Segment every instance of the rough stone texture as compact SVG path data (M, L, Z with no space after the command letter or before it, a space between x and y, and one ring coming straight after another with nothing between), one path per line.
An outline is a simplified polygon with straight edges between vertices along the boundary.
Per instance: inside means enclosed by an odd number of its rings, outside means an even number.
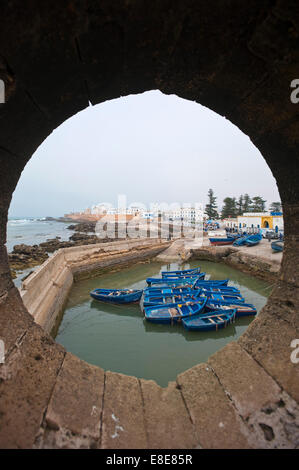
M254 358L281 387L299 403L299 370L298 365L291 362L291 354L293 350L291 346L292 339L299 338L298 328L294 329L288 322L274 316L275 309L272 309L270 305L264 308L263 314L258 316L239 340L238 343L251 354Z
M187 407L196 430L199 444L203 447L212 449L221 448L250 448L249 432L236 412L224 390L210 368L207 364L200 364L179 375L177 379L179 385Z
M262 448L275 448L298 449L299 445L299 408L297 403L293 400L287 394L283 392L279 401L268 405L260 410L254 411L247 421L247 424L254 435L262 444Z
M278 402L280 395L280 389L270 376L250 357L248 353L241 348L237 343L232 342L223 348L210 357L208 363L231 398L239 414L245 419L255 410L263 408L269 403Z
M182 387L182 393L198 434L199 444L204 447L295 447L296 443L298 410L292 400L298 400L298 366L290 362L290 340L298 336L298 270L299 196L298 175L299 107L290 101L290 83L298 74L299 52L299 6L297 0L261 0L218 2L187 0L119 1L63 0L56 2L48 0L13 0L1 3L0 12L3 20L0 31L0 77L6 84L6 103L0 105L0 268L1 334L9 346L5 365L1 366L0 401L0 447L32 447L39 432L64 355L63 351L31 321L13 287L5 249L7 214L12 195L24 167L36 149L58 125L87 106L129 94L154 89L198 102L228 119L248 135L266 160L277 183L282 200L285 222L285 245L279 284L266 306L238 343L266 372L262 374L261 389L265 390L263 380L270 375L277 384L285 389L285 407L272 403L270 413L251 407L248 422L244 423L212 371L200 365L181 375L178 380ZM104 397L103 447L147 447L141 392L138 380L107 372L107 390ZM246 369L239 369L241 390L228 379L235 374L229 364L222 361L222 376L232 388L239 405L245 395L244 385L250 374ZM82 446L83 436L69 436L64 429L61 445Z
M137 247L130 249L120 250L115 253L110 253L107 257L107 253L103 253L102 256L91 257L83 262L70 264L70 267L73 271L75 280L81 280L87 278L95 277L110 269L117 267L125 267L142 260L153 258L166 247L157 242L157 245L142 247Z
M0 415L1 419L0 434L0 448L29 448L33 446L40 427L60 368L65 354L63 348L54 342L39 326L33 325L15 347L0 369Z
M272 255L268 241L263 240L255 251L252 247L215 246L211 246L207 240L203 240L208 245L197 248L191 248L191 256L193 259L206 260L225 263L239 270L270 282L274 282L278 280L281 268L281 254L278 254L278 256Z
M137 378L115 373L107 371L105 375L105 383L103 409L103 417L101 447L113 449L147 448L147 442L141 394L140 386Z
M196 433L180 392L177 387L175 382L170 382L167 388L161 388L153 381L140 380L143 401L148 442L148 448L153 449L179 449L189 449L197 447L198 443Z
M7 291L14 287L10 274L10 268L8 262L6 247L0 245L0 296L5 295Z
M104 371L100 368L88 364L69 353L67 353L57 379L46 413L44 425L45 429L41 446L44 448L51 448L72 447L75 441L75 447L86 448L96 447L100 438L100 434L104 385ZM72 439L65 439L66 435Z
M18 289L14 287L4 295L0 297L0 338L4 340L5 344L5 349L8 354L11 350L33 322L33 319L27 311L21 300Z

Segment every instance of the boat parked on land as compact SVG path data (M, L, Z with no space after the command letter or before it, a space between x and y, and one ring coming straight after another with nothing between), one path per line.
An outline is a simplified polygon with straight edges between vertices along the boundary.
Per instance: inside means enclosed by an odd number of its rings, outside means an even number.
M233 246L241 246L246 244L246 241L249 236L250 235L246 235L242 236L238 238L233 242Z
M235 308L230 310L219 310L205 314L199 314L182 320L183 325L185 329L193 331L206 331L217 330L221 328L225 328L229 324L235 321L236 312Z
M124 304L133 302L137 302L140 300L144 290L122 289L103 289L99 288L94 290L90 292L90 295L93 299L106 302L113 303Z
M284 242L282 241L275 241L271 243L271 247L274 252L282 252L284 248Z
M147 307L144 308L144 312L146 320L156 323L170 324L179 323L185 318L191 317L198 314L203 311L207 300L206 298L199 302L189 302L182 304L174 303L166 305L159 305Z
M262 239L262 233L259 233L251 235L246 238L245 243L248 246L254 246L258 244L259 244Z
M235 242L235 237L219 238L211 237L213 238L209 238L211 245L216 246L228 245L233 244L234 240Z

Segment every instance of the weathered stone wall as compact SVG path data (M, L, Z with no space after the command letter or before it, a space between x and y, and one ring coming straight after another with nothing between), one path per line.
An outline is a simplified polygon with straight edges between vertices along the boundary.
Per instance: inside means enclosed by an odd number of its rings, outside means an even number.
M298 422L299 380L298 365L290 361L291 341L299 336L299 248L299 206L298 161L299 134L298 105L290 101L290 84L299 74L299 6L297 0L262 0L209 2L205 0L141 1L47 0L12 0L1 4L0 53L0 78L6 82L6 103L0 105L0 335L5 342L5 364L0 365L0 447L22 448L31 447L170 447L298 447ZM228 345L210 359L208 364L201 364L179 376L177 382L163 390L155 384L92 367L69 354L51 339L29 314L12 282L5 248L7 215L12 195L24 167L36 149L53 130L68 118L91 104L151 89L193 100L224 116L248 135L266 160L276 180L282 200L285 226L285 244L283 260L277 283L266 306L238 342ZM190 174L190 184L196 184L196 175Z
M234 248L217 246L212 247L203 247L195 249L191 249L190 259L205 260L225 263L244 272L265 280L272 282L278 281L281 267L280 259L279 261L268 259L253 255L249 252L245 253Z
M114 267L120 268L139 261L152 258L167 247L169 243L156 239L137 240L103 243L60 249L32 274L22 282L20 293L24 304L36 323L43 327L46 332L50 333L65 304L74 280L96 276Z

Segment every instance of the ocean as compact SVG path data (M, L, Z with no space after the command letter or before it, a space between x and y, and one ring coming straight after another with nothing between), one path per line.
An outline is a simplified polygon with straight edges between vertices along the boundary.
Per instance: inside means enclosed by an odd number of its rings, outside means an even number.
M54 238L60 236L62 241L68 240L69 238L74 232L66 228L72 223L70 222L66 223L49 220L42 218L37 218L26 217L22 218L9 218L7 226L7 241L6 246L9 253L13 250L14 245L24 244L31 245L38 244L44 242L48 239Z

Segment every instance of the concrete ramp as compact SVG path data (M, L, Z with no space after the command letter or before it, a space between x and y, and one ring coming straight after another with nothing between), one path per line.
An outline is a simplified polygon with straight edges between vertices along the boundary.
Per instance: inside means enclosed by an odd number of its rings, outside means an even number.
M165 262L178 261L183 262L188 260L191 256L191 252L190 249L192 245L192 241L185 239L180 239L175 241L165 250L156 257L156 261L167 261Z

